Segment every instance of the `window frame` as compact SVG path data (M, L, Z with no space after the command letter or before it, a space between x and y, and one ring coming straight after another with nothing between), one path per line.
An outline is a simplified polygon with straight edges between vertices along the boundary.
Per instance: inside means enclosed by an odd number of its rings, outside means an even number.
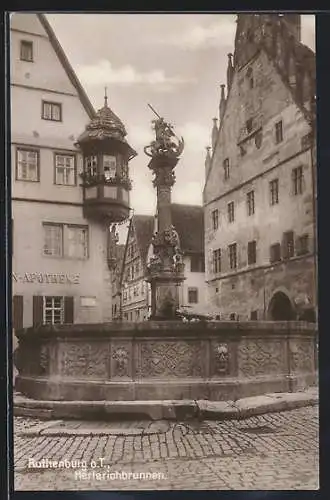
M105 153L106 154L102 154L102 164L103 174L106 180L108 180L115 179L117 175L118 165L118 160L116 155L113 155ZM114 169L112 168L107 167L107 172L113 173L113 175L106 175L105 170L105 165L106 161L104 161L108 159L111 158L112 162L113 164L114 162Z
M227 205L227 211L228 223L232 223L235 222L235 210L234 201L230 201Z
M255 214L255 190L253 189L246 193L247 206L247 210L248 216L251 216Z
M17 146L16 149L16 157L15 176L15 180L17 181L30 182L40 182L40 149L34 148L23 147ZM36 180L30 179L26 179L20 178L18 175L19 161L19 152L22 151L29 153L36 153L37 162L36 163L37 178Z
M257 242L256 240L252 240L248 242L247 253L248 261L248 265L253 265L257 263ZM253 256L253 259L251 260L250 256ZM252 247L253 251L250 250Z
M219 211L218 209L214 209L211 213L212 225L213 230L216 231L219 227Z
M304 170L302 165L299 165L299 166L292 169L292 181L293 195L296 196L303 194L304 190Z
M43 245L42 256L48 258L61 259L85 261L90 258L90 232L89 225L80 224L62 223L47 221L42 221L43 233ZM86 244L86 254L84 257L80 257L69 255L69 251L68 251L70 243L68 238L70 228L84 229L87 231ZM59 255L49 254L45 253L45 234L44 229L46 226L61 227L61 254Z
M273 263L281 262L282 260L281 248L281 244L278 242L271 245L270 246L270 261L271 265ZM279 250L278 253L279 253L278 258L276 258L275 253L275 248Z
M52 101L42 100L41 113L41 118L44 120L48 121L61 122L63 121L62 104L58 102ZM53 116L53 112L51 112L51 118L46 117L44 111L44 107L45 105L58 106L59 110L59 114L60 118L58 119L54 119Z
M269 182L270 203L271 207L272 206L279 204L279 178L275 178L270 181ZM274 191L273 186L276 186L276 188ZM274 195L275 193L275 197Z
M34 58L33 41L21 39L20 42L20 60L26 62L34 62ZM22 51L24 44L26 48L28 45L30 50L31 48L31 59L27 59L23 57L22 56Z
M216 274L220 273L222 272L221 267L222 269L222 263L221 261L222 257L222 253L221 248L219 248L214 250L213 249L212 257L212 261L213 273Z
M277 144L281 144L279 143L283 142L283 120L281 119L275 123L275 143Z
M72 153L64 153L57 151L53 153L54 169L54 185L63 186L76 186L77 184L77 159L76 154ZM58 156L69 157L73 158L73 177L74 181L73 184L69 184L61 183L57 182L57 170L58 166L57 165L56 160ZM63 168L66 169L66 167L64 164Z
M283 260L287 260L294 257L295 253L295 248L294 231L292 230L288 230L290 231L285 231L283 234Z
M90 245L89 227L88 225L80 224L76 224L66 223L68 224L64 224L63 239L64 237L64 258L72 260L79 260L84 261L89 259L90 255L89 249ZM86 255L83 257L72 256L68 255L69 242L68 233L70 229L82 229L87 231L86 242L86 246L85 251Z
M42 253L43 257L54 258L63 258L64 254L64 225L61 223L46 222L42 222L43 232L43 249ZM48 227L46 226L57 227L61 229L61 241L60 246L61 244L61 249L60 254L51 254L45 253L46 239L45 227Z
M228 245L229 263L230 270L236 270L238 267L238 252L237 243L235 242L233 243ZM231 250L235 250L234 252ZM234 259L233 258L234 255Z
M65 301L64 296L58 295L54 296L50 296L46 295L48 296L43 296L43 324L45 325L49 325L64 324L65 318ZM50 310L52 313L52 319L51 323L47 322L46 321L46 312ZM56 311L60 311L60 322L54 322L54 314ZM61 306L59 307L55 307L54 304L55 299L61 299ZM46 300L51 298L52 302L52 306L50 307L46 307Z
M188 304L198 304L198 298L199 300L198 293L198 287L188 287L187 297L188 299ZM189 295L193 293L195 293L196 294L194 298L196 298L196 300L189 300L191 299L191 295Z
M224 178L224 180L228 180L230 177L230 164L229 159L228 157L223 160Z

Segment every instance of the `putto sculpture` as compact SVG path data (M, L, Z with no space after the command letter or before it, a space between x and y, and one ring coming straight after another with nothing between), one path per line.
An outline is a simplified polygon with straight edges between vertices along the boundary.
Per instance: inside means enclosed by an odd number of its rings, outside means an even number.
M150 157L162 156L166 156L179 157L183 151L184 147L184 141L182 137L178 139L173 130L173 126L169 123L164 120L164 118L159 115L149 103L148 105L158 118L152 121L153 127L154 132L155 130L155 139L150 145L145 147L144 150L145 154Z

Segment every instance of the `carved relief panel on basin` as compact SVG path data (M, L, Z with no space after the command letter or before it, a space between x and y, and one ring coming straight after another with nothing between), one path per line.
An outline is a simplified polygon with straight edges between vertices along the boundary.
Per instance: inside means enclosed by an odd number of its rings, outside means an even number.
M60 346L60 373L65 376L74 377L85 377L92 376L101 379L108 379L109 344L104 342L95 342L92 344L87 341L86 342L68 343L62 343Z
M291 372L312 372L315 368L315 360L314 347L311 339L310 341L290 341L290 368Z
M202 365L205 355L202 342L196 341L169 341L149 341L141 342L138 352L137 369L137 375L142 378L155 377L167 377L171 378L190 377L198 377L203 376L204 369Z
M252 377L254 376L280 373L283 371L285 362L284 355L284 344L279 341L269 341L265 339L257 340L252 340L243 339L238 346L238 363L239 375L243 375L247 377Z
M110 374L111 378L120 378L132 378L132 342L123 341L121 342L113 342L111 345L110 370Z

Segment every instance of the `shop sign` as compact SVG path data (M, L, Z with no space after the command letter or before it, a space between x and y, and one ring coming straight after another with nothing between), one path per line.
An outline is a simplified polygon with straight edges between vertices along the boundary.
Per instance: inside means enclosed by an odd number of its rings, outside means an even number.
M80 274L51 273L40 273L36 272L32 273L14 273L13 271L12 276L14 282L29 283L52 284L80 284Z

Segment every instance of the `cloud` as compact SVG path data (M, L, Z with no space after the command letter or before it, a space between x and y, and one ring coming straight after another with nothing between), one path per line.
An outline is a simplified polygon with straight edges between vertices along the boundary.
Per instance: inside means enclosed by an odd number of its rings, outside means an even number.
M196 204L201 205L202 203L202 190L201 183L196 181L192 181L190 182L186 182L183 189L182 185L175 185L173 192L173 202L176 203L196 205Z
M128 125L127 128L128 135L130 143L134 144L134 148L141 148L149 144L154 138L154 133L151 126L149 128L141 126L132 125Z
M168 91L179 85L195 82L195 80L190 78L183 78L179 76L166 76L163 69L156 69L146 72L141 72L133 66L128 64L115 68L110 61L104 59L92 65L82 65L77 68L77 73L84 85L104 85L109 84L125 86L142 85L153 86L153 90Z
M187 122L181 126L177 126L177 135L182 136L185 142L185 149L191 152L198 152L204 154L206 146L208 146L210 142L211 138L211 127L207 127L196 122Z
M188 50L192 50L214 48L218 48L224 45L231 45L235 35L236 25L234 21L234 16L230 15L221 15L217 21L212 23L207 26L197 25L193 25L183 32L158 40L158 43L175 46L182 49Z

